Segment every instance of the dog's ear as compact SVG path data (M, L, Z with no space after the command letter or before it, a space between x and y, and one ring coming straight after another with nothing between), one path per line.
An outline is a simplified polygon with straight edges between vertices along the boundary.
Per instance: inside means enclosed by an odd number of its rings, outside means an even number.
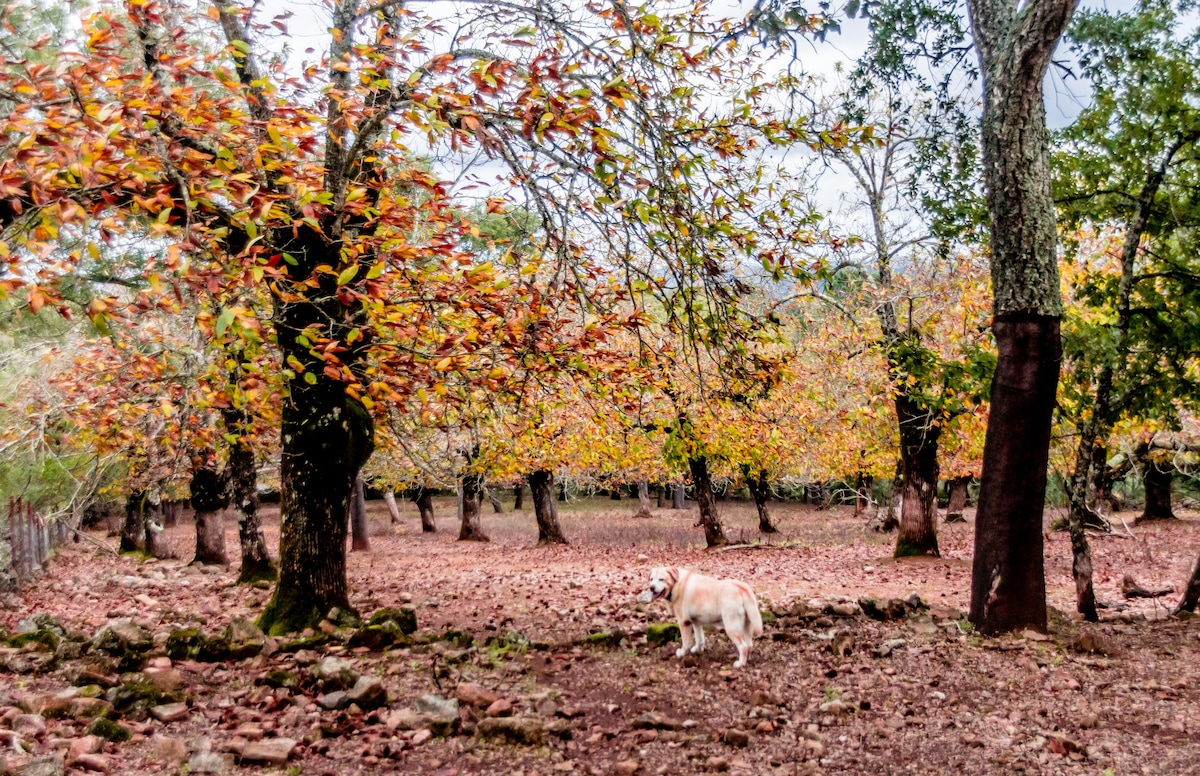
M679 576L679 567L668 567L666 570L666 580L669 587L673 587L678 582Z

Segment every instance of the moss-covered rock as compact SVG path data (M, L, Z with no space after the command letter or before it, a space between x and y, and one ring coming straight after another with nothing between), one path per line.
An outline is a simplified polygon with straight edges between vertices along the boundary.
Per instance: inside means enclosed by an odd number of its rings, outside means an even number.
M115 657L119 662L119 670L127 671L139 668L144 661L146 654L154 647L151 634L145 627L129 619L121 619L110 623L99 631L92 640L91 645L93 651Z
M653 623L648 626L646 636L648 645L653 647L675 642L680 640L680 631L677 623L669 622L671 623Z
M132 731L124 726L112 720L105 717L98 717L88 726L88 732L106 740L118 743L126 741L130 739L132 735Z
M379 624L368 625L358 629L353 632L347 642L349 648L364 647L375 651L398 645L407 645L411 643L411 639L404 633L396 622L391 620L386 620Z
M54 652L59 648L60 636L49 629L39 628L35 630L16 634L9 639L9 645L16 648L48 652Z
M389 622L394 622L405 635L410 635L418 629L415 610L409 606L400 608L385 608L377 610L371 615L368 621L368 625L376 626Z
M300 683L299 677L294 673L281 669L278 669L267 672L258 682L270 687L279 688L295 689Z
M448 642L462 649L469 648L474 642L474 638L472 635L457 629L450 628L442 633L438 640Z
M233 650L229 640L223 636L212 636L204 639L197 650L196 659L202 662L221 662L232 659Z
M230 659L240 660L255 656L261 653L266 643L266 635L254 623L239 617L234 617L223 635L229 646Z
M167 656L174 660L195 659L206 638L199 628L193 626L172 631L168 636L165 647Z

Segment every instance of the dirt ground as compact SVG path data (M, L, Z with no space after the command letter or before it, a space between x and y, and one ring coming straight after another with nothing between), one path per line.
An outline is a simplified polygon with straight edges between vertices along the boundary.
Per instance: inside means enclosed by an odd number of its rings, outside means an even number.
M237 662L166 661L185 688L187 707L176 720L124 719L134 736L80 761L67 756L68 770L97 766L119 774L200 773L196 754L210 747L229 773L259 768L232 764L258 738L298 741L281 772L311 774L401 773L443 774L972 773L1184 774L1200 770L1200 621L1166 616L1177 596L1126 602L1119 587L1126 573L1146 587L1182 586L1200 549L1200 516L1181 511L1181 520L1093 538L1097 595L1106 605L1100 625L1081 624L1073 615L1069 542L1064 533L1049 535L1046 561L1052 632L981 639L962 618L969 601L972 525L939 525L942 558L892 560L890 536L869 535L848 508L773 504L781 531L766 546L717 552L704 550L694 511L657 510L653 519L632 519L634 502L594 499L566 506L561 519L572 546L539 548L531 511L484 516L490 543L457 543L452 500L438 501L439 534L423 535L411 504L397 526L388 526L381 504L372 503L372 550L348 556L353 605L366 615L381 607L413 606L418 620L417 643L381 651L332 642L315 649L272 651ZM0 620L9 631L40 611L89 636L119 618L135 617L162 643L172 629L196 624L208 634L260 611L270 591L235 585L236 569L187 566L194 544L188 522L170 530L180 560L144 561L113 555L116 540L98 532L60 552L46 575L10 598ZM677 660L673 645L647 645L646 627L669 618L664 604L635 602L653 565L678 565L751 582L771 616L746 668L731 669L735 652L723 634L711 632L705 654ZM348 658L357 672L381 679L390 700L381 709L326 711L308 683L287 690L263 686L269 671L304 672L325 653ZM47 718L45 731L24 738L0 735L9 767L67 750L85 734L84 720ZM77 668L67 659L47 673L0 673L0 729L17 716L3 709L69 686ZM432 735L404 711L420 696L456 697L464 698L453 735ZM723 516L731 539L759 540L752 505L724 501ZM924 606L899 609L899 619L877 620L856 611L859 598L906 598L916 593ZM481 735L488 715L521 721L539 744L508 743ZM277 515L267 509L268 542L277 544ZM487 713L469 691L499 700ZM237 554L235 526L228 526L228 551ZM11 668L19 653L0 654Z

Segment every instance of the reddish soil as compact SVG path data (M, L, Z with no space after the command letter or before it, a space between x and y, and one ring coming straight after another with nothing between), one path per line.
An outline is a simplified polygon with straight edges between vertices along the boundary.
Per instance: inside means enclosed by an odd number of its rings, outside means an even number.
M412 505L392 529L374 502L372 551L349 555L352 602L362 613L411 602L429 639L452 627L475 637L477 646L466 650L442 640L379 652L332 647L363 673L383 678L391 707L362 714L320 710L309 692L273 693L254 684L271 668L297 669L297 655L280 652L233 663L176 662L186 683L190 714L179 722L131 722L136 736L103 752L114 774L180 773L165 739L186 743L205 736L216 751L236 749L235 729L249 725L268 735L301 739L292 767L305 774L410 773L435 774L678 773L1189 773L1200 757L1200 621L1166 616L1176 597L1126 602L1118 589L1126 573L1146 587L1182 586L1200 549L1200 518L1184 510L1182 520L1132 529L1136 537L1093 536L1097 595L1107 607L1098 626L1079 623L1073 612L1069 541L1064 534L1050 534L1046 552L1050 603L1056 609L1049 638L1033 634L981 639L961 618L968 605L972 525L939 526L942 558L891 560L891 537L867 534L849 509L772 505L782 531L764 548L705 551L692 512L657 511L652 519L631 519L633 503L597 499L568 506L562 516L571 547L533 547L537 532L530 511L484 516L490 543L457 543L451 500L437 503L441 533L423 536ZM48 612L90 636L116 616L140 617L162 639L170 629L199 622L207 633L260 610L269 591L233 585L237 570L186 567L194 543L189 523L170 530L181 560L144 562L110 553L117 541L98 532L59 553L47 574L12 597L0 623L11 630L32 613ZM645 627L668 618L665 605L636 603L652 565L679 565L752 583L764 607L784 616L770 622L744 670L730 669L735 652L723 634L711 632L706 653L678 661L673 646L647 647ZM466 733L413 743L413 733L389 728L387 715L427 693L453 697L457 684L470 681L498 693L550 731L540 747L495 743ZM818 608L846 597L905 597L916 592L930 608L887 622L792 608L812 599ZM0 674L0 706L69 684L69 664L47 674ZM752 505L722 503L730 538L759 539ZM74 720L50 720L33 753L64 747L84 732ZM635 720L648 711L682 724L677 730L635 730ZM587 643L589 633L618 631L627 635L623 643L604 648ZM268 544L277 543L277 521L267 512ZM875 656L881 644L901 638L888 656ZM489 636L507 637L508 646L482 646ZM231 524L227 547L236 554L237 540ZM13 766L28 758L8 752Z

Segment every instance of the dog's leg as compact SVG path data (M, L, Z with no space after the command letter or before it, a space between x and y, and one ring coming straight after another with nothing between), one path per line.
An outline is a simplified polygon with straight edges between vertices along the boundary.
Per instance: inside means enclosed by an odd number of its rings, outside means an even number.
M693 648L693 624L687 621L679 622L682 645L676 652L676 656L682 658Z
M740 612L728 612L723 612L723 623L728 637L738 652L738 660L733 664L733 668L740 668L746 664L752 642L750 637L744 629L744 615Z
M691 652L695 655L704 649L706 643L706 639L703 627L700 623L693 623L692 627L695 638L695 645L691 648Z

